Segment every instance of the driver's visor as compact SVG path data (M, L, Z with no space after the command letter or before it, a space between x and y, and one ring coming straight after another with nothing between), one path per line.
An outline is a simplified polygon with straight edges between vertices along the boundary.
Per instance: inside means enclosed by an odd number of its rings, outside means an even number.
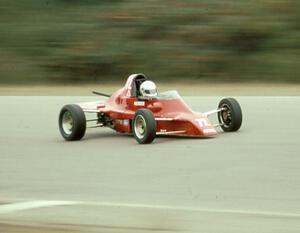
M145 90L145 93L148 94L156 94L157 93L156 89L151 89L153 90Z

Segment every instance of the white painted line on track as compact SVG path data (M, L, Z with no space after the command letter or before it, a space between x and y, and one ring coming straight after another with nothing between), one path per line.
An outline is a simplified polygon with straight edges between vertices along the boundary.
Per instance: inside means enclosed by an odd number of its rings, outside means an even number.
M202 208L198 208L179 206L157 205L135 204L118 203L104 202L81 202L82 204L87 205L93 206L108 207L118 207L142 209L160 210L179 211L200 212L212 213L221 214L234 214L249 215L276 217L298 218L300 218L300 213L288 213L282 212L260 211L251 211L245 210L223 209L216 209Z
M84 206L107 207L141 209L155 210L166 211L176 211L199 212L217 214L229 214L250 215L260 217L270 217L293 218L300 218L300 213L273 212L269 211L257 211L245 210L223 209L195 208L191 207L178 206L158 205L137 204L129 203L102 202L94 202L72 201L66 201L44 200L35 200L30 201L26 201L0 205L0 214L4 214L28 210L48 207L63 206L79 205Z
M42 200L39 200L35 201L31 201L19 202L7 204L0 205L0 214L6 214L21 211L33 209L48 207L58 206L69 205L73 205L78 204L78 202L70 201L52 201Z

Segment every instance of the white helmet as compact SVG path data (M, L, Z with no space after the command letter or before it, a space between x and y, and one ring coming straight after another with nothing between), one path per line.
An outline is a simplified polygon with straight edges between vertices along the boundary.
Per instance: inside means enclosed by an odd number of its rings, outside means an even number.
M157 88L154 82L146 80L146 81L143 82L140 87L140 94L145 97L156 97L157 95Z

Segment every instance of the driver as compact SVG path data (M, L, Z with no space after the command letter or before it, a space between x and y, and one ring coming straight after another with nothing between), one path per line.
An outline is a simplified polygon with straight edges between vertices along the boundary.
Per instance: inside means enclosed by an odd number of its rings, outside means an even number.
M152 81L147 80L143 82L140 87L140 92L141 96L147 99L149 99L156 98L157 96L157 88L154 82Z

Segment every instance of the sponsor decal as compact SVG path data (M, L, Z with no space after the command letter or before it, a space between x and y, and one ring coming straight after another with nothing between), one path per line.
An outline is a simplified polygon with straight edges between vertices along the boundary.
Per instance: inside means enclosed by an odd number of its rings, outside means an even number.
M115 124L127 126L129 125L129 119L123 119L125 120L120 119L116 119L115 122Z
M145 102L143 101L135 101L134 104L134 106L145 106Z
M157 118L155 118L155 120L160 121L172 121L175 119L171 118L159 117Z
M160 132L167 132L167 130L165 129L160 129Z
M124 122L120 119L116 119L115 122L117 124L122 124Z

